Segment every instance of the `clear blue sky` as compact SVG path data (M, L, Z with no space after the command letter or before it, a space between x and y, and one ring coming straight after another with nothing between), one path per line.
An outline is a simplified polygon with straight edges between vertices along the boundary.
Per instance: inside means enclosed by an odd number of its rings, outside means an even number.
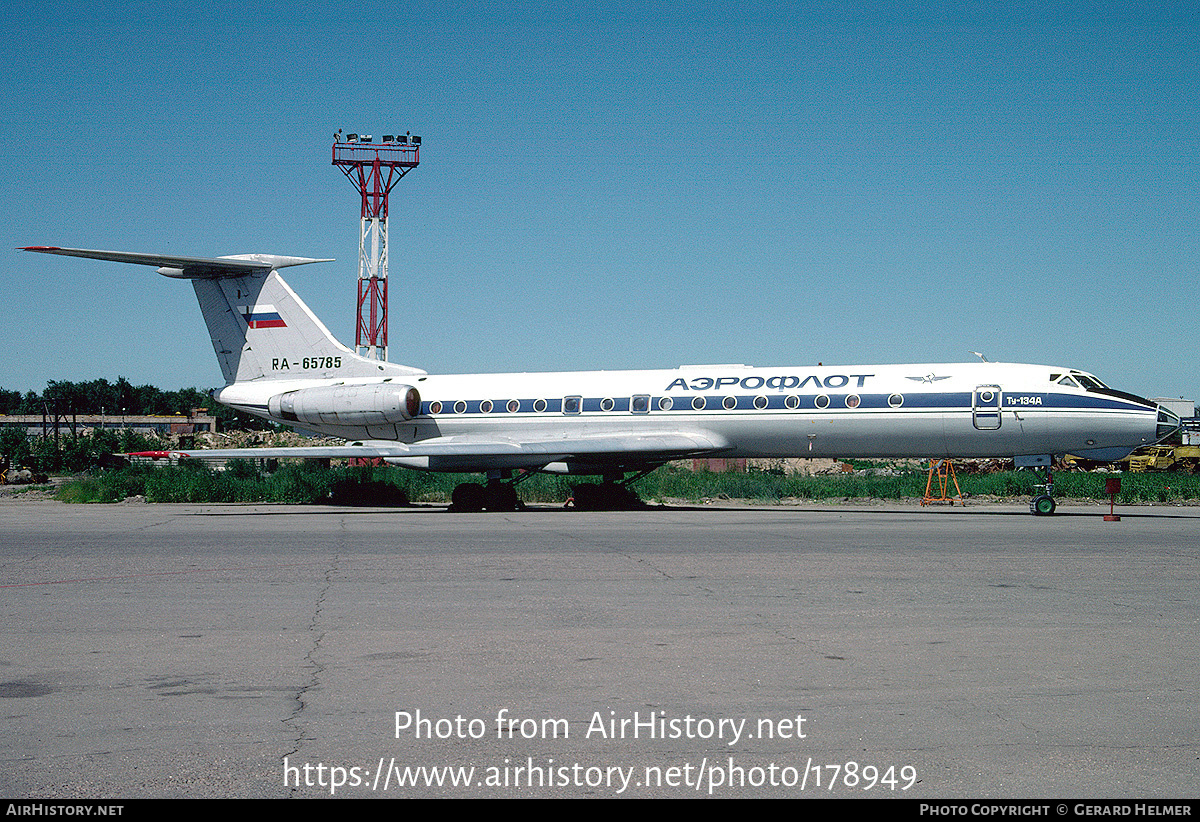
M1091 369L1114 386L1148 395L1200 398L1193 352L1200 333L1196 278L1200 255L1200 17L1191 3L764 3L734 4L544 3L82 3L4 4L2 183L7 247L42 244L211 256L255 251L338 259L290 272L289 281L344 342L353 345L358 209L355 191L328 159L335 130L423 135L422 164L392 192L390 359L437 372L669 367L684 363L804 364L962 361L975 349L993 358ZM217 386L221 377L190 287L145 268L0 251L3 312L0 388L40 391L49 379L125 378L166 388Z

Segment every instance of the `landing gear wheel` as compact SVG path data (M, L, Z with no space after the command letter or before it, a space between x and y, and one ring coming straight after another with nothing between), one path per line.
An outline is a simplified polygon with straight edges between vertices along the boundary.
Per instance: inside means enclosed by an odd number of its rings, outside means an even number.
M486 490L482 485L475 483L462 483L453 489L449 510L456 512L478 512L484 509L487 495Z
M626 510L635 510L647 507L628 486L610 482L605 482L600 484L585 484L573 487L573 496L575 507L580 510L595 511Z
M497 482L489 483L484 492L483 506L489 511L503 511L508 512L521 510L523 506L517 495L513 486L508 483Z
M1030 509L1033 514L1039 516L1048 516L1053 514L1056 508L1055 500L1050 495L1040 495L1032 500L1030 504Z

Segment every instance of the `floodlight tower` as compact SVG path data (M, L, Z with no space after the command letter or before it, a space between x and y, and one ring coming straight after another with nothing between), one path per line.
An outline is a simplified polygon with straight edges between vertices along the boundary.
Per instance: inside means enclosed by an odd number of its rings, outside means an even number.
M387 237L388 196L393 186L419 162L420 137L408 135L383 135L382 143L376 144L370 135L344 134L339 130L334 136L331 164L338 166L360 193L361 206L356 335L356 353L381 360L387 360L387 276L388 260Z

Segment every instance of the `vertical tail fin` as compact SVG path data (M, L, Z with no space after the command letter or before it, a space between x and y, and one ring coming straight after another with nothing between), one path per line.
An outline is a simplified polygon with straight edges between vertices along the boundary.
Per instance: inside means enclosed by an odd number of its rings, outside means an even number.
M216 258L202 258L52 247L28 247L23 250L119 262L158 266L159 273L170 277L191 279L226 383L276 379L323 378L327 379L425 374L422 370L361 357L338 341L277 273L278 268L328 260L268 255L244 255Z
M194 279L193 284L226 383L268 379L337 378L423 374L420 370L361 357L335 339L325 326L274 269L237 276Z

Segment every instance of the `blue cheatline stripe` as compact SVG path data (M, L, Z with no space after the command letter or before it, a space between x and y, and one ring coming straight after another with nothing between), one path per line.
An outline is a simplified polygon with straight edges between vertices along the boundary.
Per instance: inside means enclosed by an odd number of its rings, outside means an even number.
M926 393L866 393L844 392L806 395L768 394L739 395L692 393L680 395L650 395L649 414L716 413L738 411L793 411L842 412L878 409L902 411L959 410L970 411L972 407L972 392ZM1103 410L1150 411L1147 407L1111 398L1087 395L1015 392L1002 394L1002 410L1025 411L1055 411L1088 409ZM432 416L464 416L485 413L490 415L523 414L562 414L563 398L543 398L546 408L540 412L535 408L538 398L519 398L519 410L511 413L506 409L510 399L491 399L492 410L486 413L480 409L484 399L465 399L466 410L459 415L454 412L455 400L441 400L442 411ZM630 414L631 397L596 397L581 398L582 413L610 414ZM700 411L692 407L692 400L703 396L706 406ZM672 400L672 408L663 410L658 403L665 396ZM888 399L896 394L904 398L901 405L893 407ZM431 415L430 407L433 401L422 401L422 415ZM857 407L847 407L847 396L860 397ZM792 409L787 406L788 396L798 397L800 403ZM767 399L766 408L756 408L755 401L759 396ZM726 409L723 401L732 396L737 405ZM817 397L828 398L828 404L822 407L816 404ZM606 399L612 402L612 408L604 411L602 404ZM995 406L988 406L984 411L996 411Z

